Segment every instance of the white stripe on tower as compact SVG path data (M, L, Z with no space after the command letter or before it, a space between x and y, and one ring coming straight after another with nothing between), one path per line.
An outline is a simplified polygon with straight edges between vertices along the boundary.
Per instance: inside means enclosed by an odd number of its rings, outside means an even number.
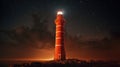
M57 44L54 46L63 46L61 44Z
M56 39L61 39L61 37L56 37Z
M58 25L55 27L61 27L63 25Z

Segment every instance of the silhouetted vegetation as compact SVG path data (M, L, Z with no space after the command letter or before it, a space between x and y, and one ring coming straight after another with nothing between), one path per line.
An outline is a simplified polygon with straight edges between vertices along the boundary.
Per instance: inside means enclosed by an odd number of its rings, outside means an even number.
M116 61L106 61L108 62L102 61L88 61L90 62L80 60L72 59L67 59L69 60L59 61L53 61L39 62L34 62L26 63L16 64L18 63L10 65L0 64L0 67L120 67L120 62Z

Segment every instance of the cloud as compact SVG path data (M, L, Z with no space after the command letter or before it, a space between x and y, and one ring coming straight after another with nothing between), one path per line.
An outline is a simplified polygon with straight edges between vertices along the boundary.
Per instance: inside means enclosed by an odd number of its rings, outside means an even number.
M47 22L48 24L48 21L40 18L39 15L35 14L32 15L33 21L33 25L31 27L21 26L17 27L14 29L7 31L1 31L1 32L6 34L7 35L3 35L8 37L5 39L9 39L9 43L10 42L14 44L16 44L16 46L21 47L26 47L24 46L28 47L26 46L32 46L32 47L41 49L45 47L46 47L46 45L49 47L53 47L51 45L53 44L54 38L53 39L54 36L49 32ZM1 39L5 37L3 37L0 39L3 40Z

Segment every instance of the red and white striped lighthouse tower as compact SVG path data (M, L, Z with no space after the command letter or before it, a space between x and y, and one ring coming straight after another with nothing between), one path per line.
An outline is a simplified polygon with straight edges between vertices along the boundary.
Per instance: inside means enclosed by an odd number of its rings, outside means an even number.
M65 21L63 16L63 12L62 11L58 11L57 13L57 17L55 21L56 27L56 34L55 45L55 49L54 60L65 60L66 58L65 50L64 45L64 25Z

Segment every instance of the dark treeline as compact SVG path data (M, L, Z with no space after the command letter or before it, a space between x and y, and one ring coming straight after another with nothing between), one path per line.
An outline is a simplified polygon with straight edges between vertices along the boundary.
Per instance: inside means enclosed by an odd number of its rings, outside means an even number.
M2 67L120 67L120 63L116 61L106 61L108 62L102 61L90 61L90 62L78 60L70 59L69 60L61 61L54 61L42 62L38 62L24 63L19 64L7 65L2 65Z

